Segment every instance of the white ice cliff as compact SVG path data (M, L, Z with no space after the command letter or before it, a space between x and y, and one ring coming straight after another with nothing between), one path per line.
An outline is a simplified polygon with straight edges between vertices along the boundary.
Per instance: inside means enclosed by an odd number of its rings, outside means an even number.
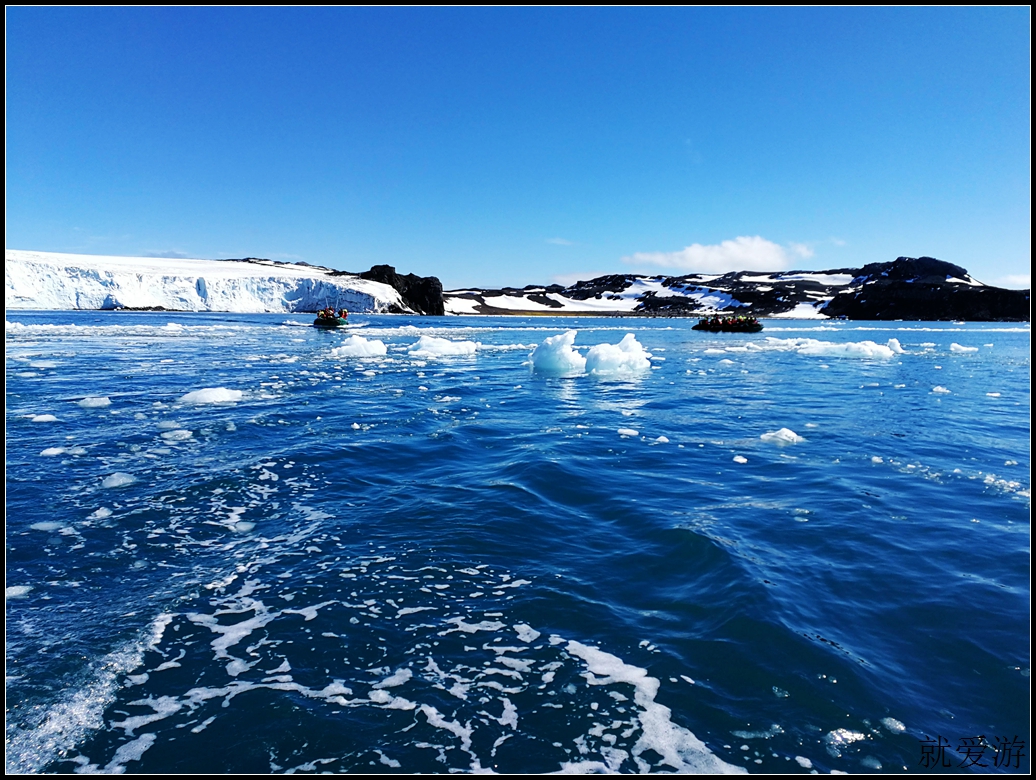
M159 308L186 311L269 312L315 311L329 305L362 312L406 311L411 310L392 286L349 275L333 275L328 269L263 261L235 261L82 255L13 250L5 251L5 304L7 309L78 309Z

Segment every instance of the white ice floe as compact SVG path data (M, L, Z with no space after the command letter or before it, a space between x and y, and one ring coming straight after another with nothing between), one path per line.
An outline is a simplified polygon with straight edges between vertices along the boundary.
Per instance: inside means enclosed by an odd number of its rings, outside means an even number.
M964 346L955 342L950 344L950 351L956 353L967 353L976 352L980 349L978 347L974 347Z
M17 599L24 598L33 590L33 586L22 585L18 586L10 586L5 588L5 599Z
M1001 393L997 392L988 392L987 391L986 396L990 397L997 398L1001 397Z
M586 365L586 359L572 348L578 331L571 330L559 335L548 337L531 352L530 359L533 369L540 372L561 374L565 373L582 372Z
M132 475L124 472L117 472L105 478L102 482L102 487L107 488L113 488L128 485L136 482L136 478Z
M230 403L240 401L244 394L241 390L230 389L222 387L216 388L205 388L187 393L178 400L182 403L203 404L211 404Z
M586 356L585 369L588 373L597 375L631 373L643 371L649 369L651 356L637 340L633 334L627 334L618 345L604 344L599 344L590 348Z
M669 443L670 440L666 437L666 436L663 435L656 437L655 441L660 444Z
M86 518L92 520L99 519L103 519L111 516L112 512L109 508L105 507L101 507L91 514Z
M47 457L52 457L64 454L67 450L63 447L50 447L41 451L39 455Z
M480 346L479 342L465 341L452 341L448 339L425 335L422 335L416 343L409 346L407 350L410 355L433 357L474 355Z
M732 460L737 463L743 464L748 462L747 458L741 455L735 455Z
M891 339L884 345L868 340L853 342L830 342L809 338L794 338L784 339L773 337L766 337L763 341L750 341L746 345L750 351L783 351L796 352L801 355L809 356L875 358L890 358L895 354L902 354L904 351L897 339Z
M103 408L111 405L111 400L107 397L86 397L78 402L78 406L85 408Z
M167 441L172 442L185 441L193 437L192 431L184 429L177 429L163 432L160 436Z
M639 431L629 428L619 428L617 432L623 436L631 437L635 437L639 436Z
M362 357L383 356L387 354L387 347L383 341L373 339L369 340L360 336L352 335L343 341L342 345L331 349L331 357Z
M937 394L949 394L951 391L946 388L947 387L941 386L933 387L931 392Z
M530 353L530 362L533 370L545 373L564 374L585 372L600 377L633 374L650 369L652 356L636 339L634 334L628 334L616 345L605 343L591 346L584 358L574 347L577 331L571 330L562 334L547 338Z
M57 417L51 414L38 414L31 417L31 422L54 422L59 421Z
M760 437L761 440L781 445L794 444L805 441L804 437L787 428L782 428L776 431L764 433Z

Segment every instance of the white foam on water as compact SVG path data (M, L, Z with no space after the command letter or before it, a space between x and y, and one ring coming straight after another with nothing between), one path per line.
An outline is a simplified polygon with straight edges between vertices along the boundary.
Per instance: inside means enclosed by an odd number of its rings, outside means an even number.
M663 763L679 772L704 773L747 773L744 769L723 761L709 750L692 732L672 722L670 709L655 701L660 685L659 680L648 675L645 669L627 664L616 656L575 641L567 641L566 648L568 653L583 660L589 672L583 676L590 685L609 685L617 683L628 683L634 687L634 702L643 709L639 716L642 732L631 752L634 760L642 772L651 771L651 765L641 757L645 751L652 750L660 755Z
M122 472L117 472L105 478L102 482L102 487L107 488L113 488L125 486L137 482L136 477L130 474Z
M396 687L404 684L413 677L413 672L408 668L401 668L389 677L375 684L373 687L377 689Z
M585 369L589 374L598 375L633 373L640 372L650 369L651 354L637 341L634 335L630 333L625 335L618 345L604 344L599 344L590 348L587 354L585 362Z
M531 643L540 637L542 634L526 624L517 624L512 627L516 632L520 641Z
M39 712L39 720L25 728L15 725L8 725L6 760L6 772L19 774L39 773L58 756L72 750L88 731L96 731L105 727L104 712L121 686L122 678L140 665L146 651L157 646L173 616L163 613L154 619L138 641L127 644L99 659L92 667L94 676L65 699ZM150 746L150 742L139 743L140 754ZM135 749L130 749L123 756L129 761Z
M827 745L827 752L834 757L841 757L841 750L851 744L867 739L867 735L860 732L856 732L843 728L832 730L823 738Z
M976 352L980 349L978 347L974 347L964 346L954 342L950 346L950 351L956 353L967 353Z
M764 433L760 437L761 440L780 445L796 444L805 441L805 438L788 428L782 428L776 431Z
M59 421L57 417L51 414L39 414L31 416L31 422L54 422Z
M545 373L557 374L580 373L584 371L586 366L586 359L572 348L578 331L570 330L562 334L548 337L530 353L530 360L533 370Z
M180 397L179 402L183 403L200 404L210 404L233 403L241 400L244 394L242 390L230 389L223 387L205 388L190 392Z
M101 507L88 516L87 520L88 519L94 520L95 519L103 519L112 516L112 511L106 507Z
M107 397L87 397L77 402L80 407L85 408L103 408L111 405L111 400Z
M474 355L481 346L480 342L466 341L454 341L444 338L426 335L422 335L417 342L406 348L410 355L427 357L462 356Z
M357 335L352 335L343 341L342 345L331 349L330 353L332 357L372 357L383 356L387 354L387 347L383 341L373 339L369 340Z
M945 387L940 386L933 387L931 392L935 394L948 394L952 392Z

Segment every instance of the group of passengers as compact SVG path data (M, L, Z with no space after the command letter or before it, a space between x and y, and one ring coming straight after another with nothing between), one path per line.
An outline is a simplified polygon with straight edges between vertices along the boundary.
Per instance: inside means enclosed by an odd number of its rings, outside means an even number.
M318 312L318 317L324 319L328 319L332 320L338 318L343 319L347 319L347 310L343 307L337 313L334 307L328 306Z
M759 324L757 318L753 316L739 315L731 315L723 316L716 314L703 320L704 324L710 328L738 328L753 327Z

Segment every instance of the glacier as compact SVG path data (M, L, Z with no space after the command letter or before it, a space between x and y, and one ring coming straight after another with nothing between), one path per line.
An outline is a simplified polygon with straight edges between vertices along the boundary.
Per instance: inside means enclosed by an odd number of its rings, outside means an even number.
M83 255L6 249L5 254L5 304L7 309L77 310L154 309L206 312L313 312L330 305L358 312L379 313L390 312L415 313L397 290L390 285L319 267L260 260L221 260Z

